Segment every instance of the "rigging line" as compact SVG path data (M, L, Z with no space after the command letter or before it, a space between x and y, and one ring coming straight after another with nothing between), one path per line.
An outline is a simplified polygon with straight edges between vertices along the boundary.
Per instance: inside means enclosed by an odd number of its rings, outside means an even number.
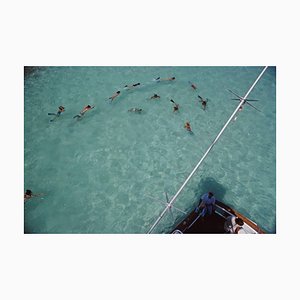
M218 140L222 134L234 117L238 111L241 106L246 102L246 99L255 86L262 76L268 67L266 65L257 78L247 92L244 97L242 97L241 101L236 108L221 130L214 140L198 163L179 189L176 193L172 198L169 204L170 205L174 202L185 186L197 170L201 164ZM163 211L155 222L147 233L151 233L156 226L160 221L168 210L168 206L163 210Z

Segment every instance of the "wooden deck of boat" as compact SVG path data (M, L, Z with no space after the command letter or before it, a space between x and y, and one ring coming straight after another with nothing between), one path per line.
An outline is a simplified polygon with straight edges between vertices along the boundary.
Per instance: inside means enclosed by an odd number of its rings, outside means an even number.
M198 220L192 225L193 221L197 218L198 214L194 212L192 212L187 219L186 219L179 224L176 228L186 234L193 234L197 233L204 234L202 233L213 234L221 234L225 233L224 226L224 222L225 222L224 218L219 215L215 213L209 216L205 216L204 218L198 218Z

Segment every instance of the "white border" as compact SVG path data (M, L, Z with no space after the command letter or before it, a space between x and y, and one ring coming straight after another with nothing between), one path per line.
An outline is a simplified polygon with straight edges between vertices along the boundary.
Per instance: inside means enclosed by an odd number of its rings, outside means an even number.
M1 4L2 55L1 82L5 83L2 89L1 136L2 140L1 171L3 186L1 227L2 237L1 258L2 292L4 299L26 299L55 298L78 299L99 297L106 299L149 299L162 298L175 299L204 297L228 299L240 292L247 292L247 298L274 297L287 292L294 295L299 294L290 266L299 261L296 243L299 237L295 213L298 205L296 175L290 165L296 165L299 149L293 142L300 135L296 132L298 115L297 70L299 48L296 43L299 28L296 1L287 1L283 4L266 1L202 1L158 1L144 2L127 0L104 3L97 1L11 1ZM277 234L251 237L190 236L144 235L22 235L23 223L23 69L24 65L194 65L198 66L239 65L277 65ZM233 278L226 278L231 273Z

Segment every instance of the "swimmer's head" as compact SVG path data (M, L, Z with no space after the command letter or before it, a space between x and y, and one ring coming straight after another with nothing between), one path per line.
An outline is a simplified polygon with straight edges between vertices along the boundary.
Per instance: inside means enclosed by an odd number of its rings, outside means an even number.
M91 106L89 105L87 105L87 108L91 108Z
M115 92L118 94L121 92L119 91Z
M235 221L238 225L243 226L244 225L244 221L240 218L236 218Z
M25 193L27 195L31 196L32 195L32 191L27 189Z
M62 106L59 106L59 110L64 111L66 109Z
M173 80L175 80L175 77L170 78Z
M210 198L214 195L212 192L208 192L209 199Z

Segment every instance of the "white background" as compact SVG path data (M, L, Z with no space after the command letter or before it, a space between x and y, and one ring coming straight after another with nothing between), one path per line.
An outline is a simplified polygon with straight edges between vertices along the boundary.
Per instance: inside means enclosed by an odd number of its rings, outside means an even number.
M231 299L237 297L245 299L280 298L290 295L293 300L299 298L299 290L296 280L299 268L299 228L298 224L299 204L298 161L299 95L299 44L299 10L295 1L195 1L191 0L181 1L114 1L2 1L0 5L1 59L1 196L0 299L182 299L190 297L194 299ZM277 67L277 228L277 234L254 236L196 235L192 236L166 235L23 235L24 124L23 65L31 66L64 65L100 66L104 65L149 66L157 65L162 66L217 66L221 65L260 66L268 65Z

